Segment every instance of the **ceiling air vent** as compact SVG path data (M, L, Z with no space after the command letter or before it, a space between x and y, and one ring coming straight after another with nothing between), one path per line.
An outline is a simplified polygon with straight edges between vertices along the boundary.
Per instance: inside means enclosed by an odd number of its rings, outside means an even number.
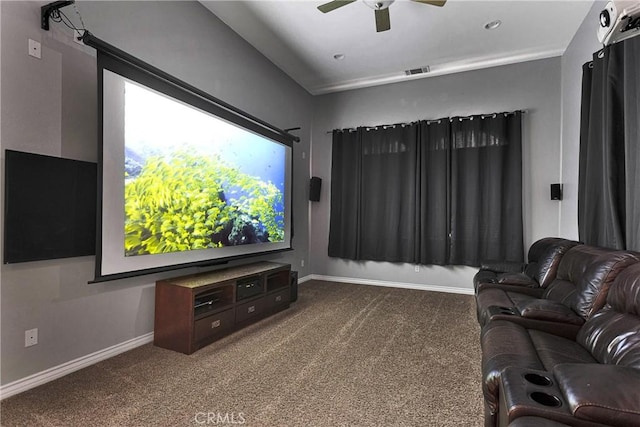
M406 70L405 69L405 74L408 76L420 74L428 73L430 70L429 66L425 66L417 68Z

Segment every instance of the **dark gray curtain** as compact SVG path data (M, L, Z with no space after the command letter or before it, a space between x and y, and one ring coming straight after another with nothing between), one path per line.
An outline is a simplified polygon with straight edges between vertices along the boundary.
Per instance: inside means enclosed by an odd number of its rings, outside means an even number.
M449 197L450 153L450 122L448 119L420 123L420 136L418 146L419 167L418 178L418 204L416 234L420 237L417 241L417 250L418 262L422 264L447 265L449 258L449 212L450 201Z
M329 256L351 259L358 259L360 203L361 148L362 131L341 131L337 130L333 132L331 195L329 246L328 252Z
M332 148L331 213L329 244L329 256L360 260L373 260L415 263L416 184L417 142L418 124L404 126L384 127L371 129L359 128L355 131L334 131Z
M414 263L415 259L415 246L416 236L415 229L416 207L416 169L417 157L416 152L418 124L402 126L385 127L363 130L362 147L360 230L360 251L358 259Z
M521 262L524 256L523 242L522 195L521 112L510 114L498 114L492 117L477 116L452 120L451 183L451 250L449 263L476 266L484 259L498 259Z
M640 92L638 78L640 67L640 38L636 37L607 47L593 55L593 61L583 66L579 167L578 212L579 238L587 244L624 249L640 250L640 199L637 191L640 185L639 152Z
M635 251L640 251L640 75L640 38L636 38L625 41L630 43L622 44L624 62L624 92L625 132L625 144L626 214L626 225L625 230L626 248Z
M333 136L330 233L329 238L329 256L349 259L445 265L461 264L477 266L485 258L523 261L521 170L521 112L484 117L475 115L473 119L428 121L407 125L369 129L359 128L355 131L334 131Z

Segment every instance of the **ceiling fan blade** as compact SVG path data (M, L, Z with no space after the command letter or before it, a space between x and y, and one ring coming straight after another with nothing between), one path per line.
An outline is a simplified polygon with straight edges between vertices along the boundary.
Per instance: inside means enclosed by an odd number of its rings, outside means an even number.
M335 0L328 3L318 6L318 10L319 10L324 13L326 13L354 2L357 0Z
M420 3L427 4L440 7L444 6L447 0L412 0L412 1Z
M376 28L377 32L381 32L386 31L390 29L390 23L389 8L379 9L375 10Z

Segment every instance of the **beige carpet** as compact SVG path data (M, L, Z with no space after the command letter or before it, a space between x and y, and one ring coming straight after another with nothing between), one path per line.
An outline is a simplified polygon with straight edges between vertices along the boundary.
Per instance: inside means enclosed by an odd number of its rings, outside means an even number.
M189 356L146 345L3 401L0 406L2 426L187 426L210 425L283 426L480 426L482 422L482 398L480 382L480 351L473 296L315 281L300 284L299 300L289 309L212 344Z

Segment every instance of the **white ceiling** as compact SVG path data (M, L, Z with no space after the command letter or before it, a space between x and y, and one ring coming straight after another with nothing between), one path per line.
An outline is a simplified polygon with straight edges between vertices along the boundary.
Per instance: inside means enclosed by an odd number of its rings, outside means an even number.
M448 0L443 8L403 0L397 0L390 7L391 31L376 33L374 11L360 0L325 14L316 7L330 0L296 0L212 1L200 0L202 4L313 95L418 78L562 55L591 7L594 0L490 1L480 0ZM431 70L428 74L408 77L403 71L429 65ZM485 30L484 25L493 20L502 20L502 25L494 30ZM338 53L346 57L340 61L333 58Z

